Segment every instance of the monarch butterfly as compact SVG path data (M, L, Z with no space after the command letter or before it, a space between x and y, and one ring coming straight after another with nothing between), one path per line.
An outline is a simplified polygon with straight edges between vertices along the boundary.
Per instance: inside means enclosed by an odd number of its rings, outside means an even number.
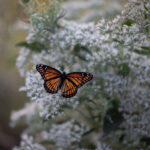
M64 72L62 73L56 69L46 65L40 64L39 64L35 66L37 70L41 75L44 81L44 87L47 92L52 94L57 93L59 89L61 89L63 97L68 98L75 96L77 92L78 88L79 88L87 82L91 80L92 80L93 76L92 74L84 72L74 72L67 74Z

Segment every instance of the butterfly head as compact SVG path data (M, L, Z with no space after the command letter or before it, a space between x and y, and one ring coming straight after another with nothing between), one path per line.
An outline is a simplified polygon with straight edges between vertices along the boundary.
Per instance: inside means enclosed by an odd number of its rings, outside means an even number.
M65 77L66 75L65 71L64 73L63 71L62 76Z
M61 75L61 78L64 79L66 78L66 73L64 71Z

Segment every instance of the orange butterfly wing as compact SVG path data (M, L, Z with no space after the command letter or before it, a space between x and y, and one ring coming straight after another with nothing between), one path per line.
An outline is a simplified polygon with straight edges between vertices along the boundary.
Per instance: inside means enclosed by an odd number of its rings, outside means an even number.
M57 93L58 90L62 81L61 80L61 72L49 66L40 64L35 66L37 67L36 68L37 70L41 75L45 82L44 83L44 87L47 92L52 93L52 94Z
M61 76L61 72L57 70L56 69L46 65L40 64L39 64L37 65L36 66L37 71L41 74L41 75L44 80L48 80L56 77L60 77Z
M77 92L78 88L79 88L87 82L91 80L92 80L93 76L92 74L84 72L75 72L67 74L67 76L63 84L62 89L62 96L68 98L73 97Z
M79 88L89 81L93 79L93 75L89 73L83 72L75 72L67 74L67 78L76 84L77 87Z
M66 98L69 98L74 96L77 92L77 86L72 82L71 82L67 79L66 78L62 86L62 87L61 91L62 89L62 96Z
M44 82L44 87L47 92L52 93L52 94L57 93L61 83L61 78L57 77L59 78L57 78L50 80Z

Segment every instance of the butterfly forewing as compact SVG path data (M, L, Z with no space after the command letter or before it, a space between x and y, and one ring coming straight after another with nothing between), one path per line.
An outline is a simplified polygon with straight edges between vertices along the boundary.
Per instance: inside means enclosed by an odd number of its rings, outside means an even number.
M62 86L62 87L61 91L62 89L62 96L68 98L73 97L77 92L77 86L72 82L67 79L66 78Z
M91 80L92 80L93 76L92 74L84 72L75 72L73 73L69 73L67 76L68 79L75 83L78 88L79 88L87 82Z
M36 65L36 68L37 70L41 75L44 80L44 87L47 92L52 93L52 94L57 93L58 90L61 83L61 72L57 70L56 69L46 65L38 64L40 65Z
M36 68L37 70L41 75L44 80L48 80L53 78L60 77L61 76L61 72L57 70L56 69L46 65L38 64L40 65L36 65Z

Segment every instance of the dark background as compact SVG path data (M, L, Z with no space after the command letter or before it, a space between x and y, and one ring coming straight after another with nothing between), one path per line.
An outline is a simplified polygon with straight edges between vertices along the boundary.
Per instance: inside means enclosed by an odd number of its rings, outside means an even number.
M22 28L18 28L19 24L19 20L24 17L23 8L19 5L18 0L0 0L0 150L9 150L16 145L19 145L20 139L20 134L22 131L24 127L22 126L18 126L15 128L11 128L9 124L10 124L10 115L13 110L17 110L23 107L25 100L27 100L25 93L21 92L18 92L19 87L23 85L24 85L24 79L20 77L20 76L16 67L16 59L18 55L20 49L15 46L19 41L23 41L25 38L25 33Z

